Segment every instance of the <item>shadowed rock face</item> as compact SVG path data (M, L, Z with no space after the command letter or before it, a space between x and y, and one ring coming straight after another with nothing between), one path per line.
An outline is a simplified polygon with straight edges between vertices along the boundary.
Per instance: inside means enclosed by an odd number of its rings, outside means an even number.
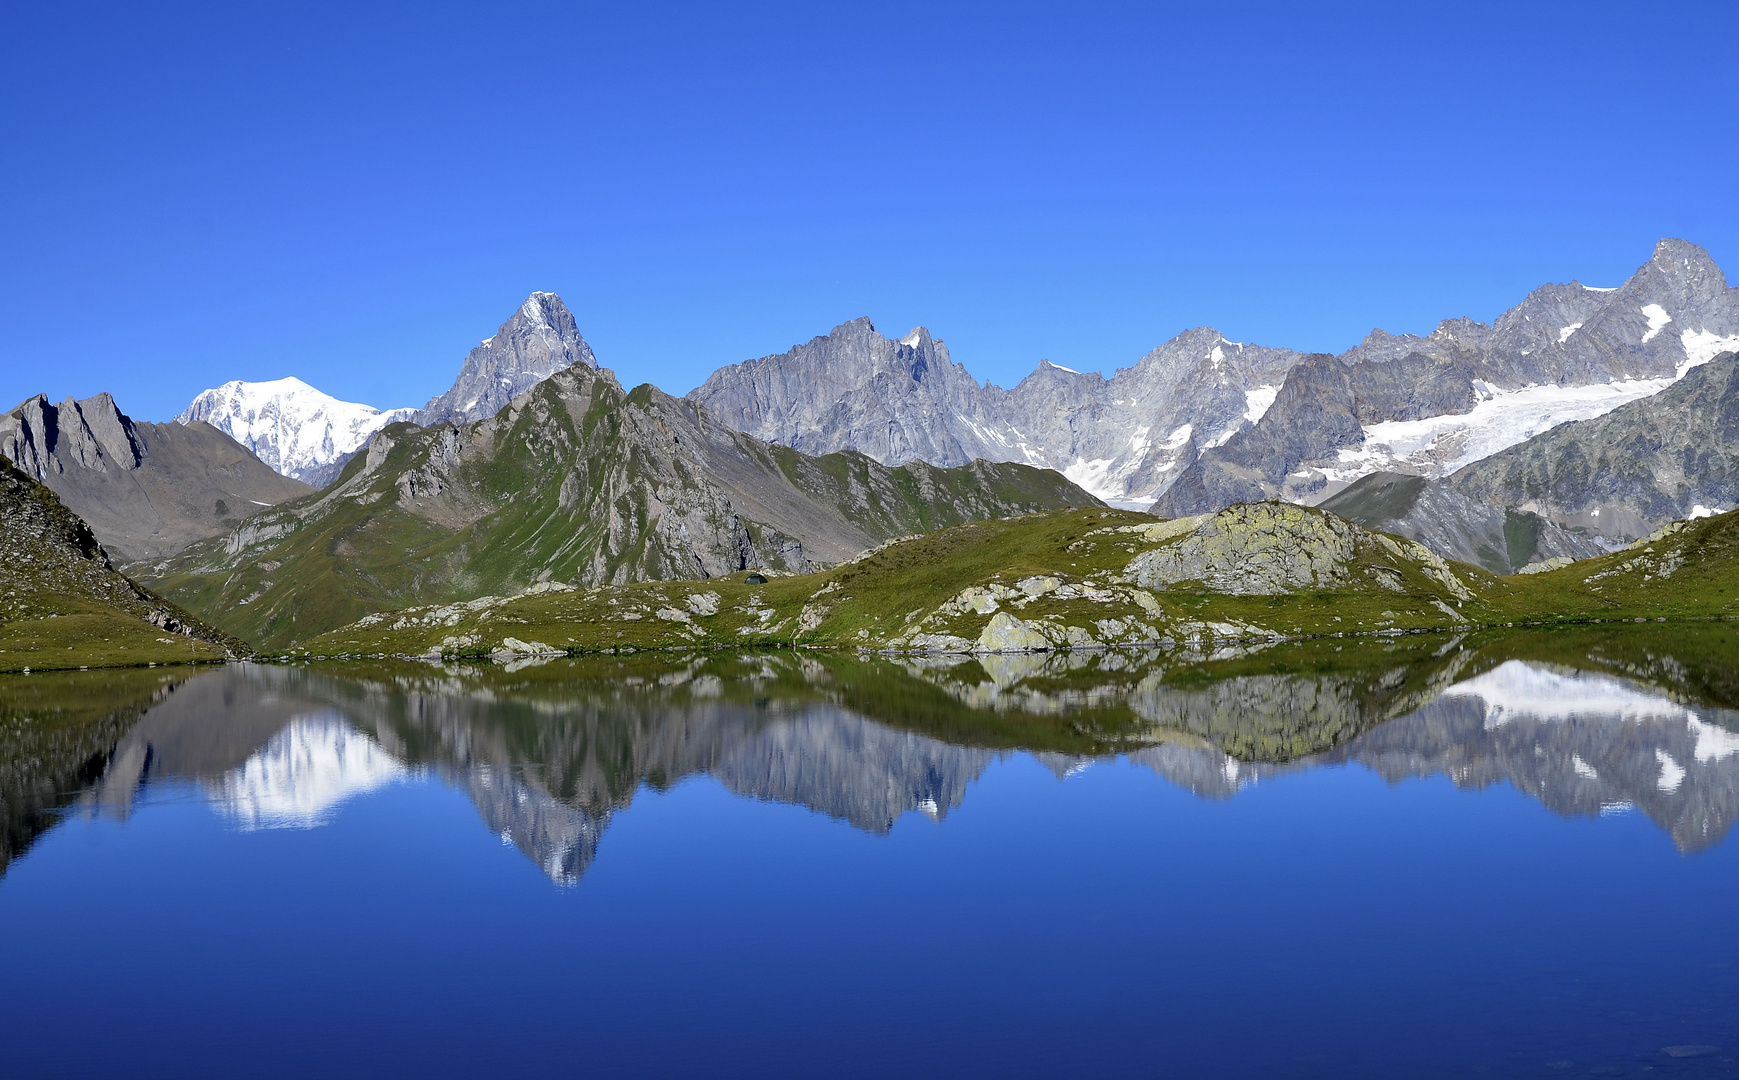
M123 562L166 556L198 540L214 536L259 510L311 492L310 486L276 473L229 436L204 423L134 423L106 393L81 401L67 400L57 407L39 394L0 418L0 455L11 459L22 472L50 488L87 523L104 546Z
M136 619L163 631L240 647L184 611L143 589L113 567L110 557L88 525L61 503L51 490L15 468L4 456L0 456L0 598L0 622L17 618L39 618L62 614L64 602L95 604L103 619Z
M1407 537L1446 557L1483 567L1497 574L1509 574L1549 559L1579 559L1607 553L1594 538L1572 531L1529 511L1521 511L1466 496L1444 482L1407 474L1377 473L1365 477L1318 505L1329 511L1365 527Z
M468 422L493 416L515 397L556 372L575 365L596 369L597 362L591 349L580 334L570 311L556 294L534 292L498 332L469 353L453 386L445 393L434 398L415 416L415 423L425 427L444 422Z

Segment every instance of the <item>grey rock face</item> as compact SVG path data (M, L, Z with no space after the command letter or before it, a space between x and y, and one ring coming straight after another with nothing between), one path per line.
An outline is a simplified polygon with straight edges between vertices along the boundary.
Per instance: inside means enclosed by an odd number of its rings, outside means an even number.
M1409 474L1377 473L1366 476L1318 505L1322 508L1367 528L1403 535L1446 557L1478 565L1499 575L1511 574L1531 564L1554 558L1581 559L1604 553L1606 549L1589 536L1567 529L1534 513L1468 497L1442 481Z
M1595 290L1576 284L1542 287L1489 327L1463 320L1447 322L1427 337L1397 337L1375 331L1363 344L1331 363L1302 364L1293 369L1273 408L1251 429L1204 453L1159 500L1156 513L1200 513L1234 501L1279 497L1315 502L1372 471L1401 471L1434 477L1579 416L1593 416L1624 401L1656 393L1726 348L1739 347L1739 289L1730 289L1706 251L1679 240L1662 240L1651 260L1617 290ZM1375 424L1472 414L1486 400L1498 406L1484 422L1470 417L1464 429L1443 434L1403 459L1390 446L1371 444ZM1610 404L1589 406L1548 390L1503 404L1504 393L1531 386L1579 387L1611 386ZM1480 427L1510 432L1495 442Z
M1739 354L1730 353L1697 368L1659 395L1630 403L1596 419L1567 424L1460 470L1444 483L1450 491L1485 505L1517 507L1579 532L1617 542L1641 538L1667 522L1685 518L1700 507L1721 512L1739 506Z
M106 393L79 402L69 399L56 407L40 394L0 417L0 454L10 458L26 474L47 486L90 526L105 547L123 562L163 557L201 539L216 535L252 513L311 491L307 484L277 474L227 435L208 425L134 423Z
M1045 363L1012 390L976 382L923 328L893 342L862 318L786 353L722 368L691 394L733 428L813 453L853 448L887 464L919 459L950 465L977 458L1023 462L1058 470L1100 497L1174 516L1206 512L1237 502L1273 498L1318 502L1364 474L1389 470L1437 477L1569 419L1586 418L1663 387L1724 348L1739 347L1739 296L1705 251L1682 240L1661 240L1652 259L1618 289L1596 289L1576 283L1542 286L1490 325L1463 318L1446 320L1427 336L1373 332L1359 345L1336 358L1231 343L1209 328L1187 331L1109 379ZM1418 445L1371 441L1381 425L1464 416ZM1606 396L1553 391L1588 386L1613 387Z
M1188 331L1109 379L1045 363L1012 390L976 382L923 327L897 341L883 337L867 319L859 319L783 354L721 368L687 397L705 405L729 427L813 454L854 449L888 465L920 460L951 467L976 459L1018 462L1056 469L1103 498L1142 500L1202 446L1246 425L1300 354L1229 342L1209 327Z
M451 390L431 400L414 420L422 427L448 421L472 421L492 416L516 396L548 376L576 364L595 369L598 362L578 330L572 315L558 295L536 291L497 332L469 353Z

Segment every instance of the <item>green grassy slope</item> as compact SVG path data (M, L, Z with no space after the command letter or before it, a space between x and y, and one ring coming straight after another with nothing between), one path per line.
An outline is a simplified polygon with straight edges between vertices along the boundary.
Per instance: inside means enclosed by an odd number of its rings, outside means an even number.
M1227 596L1206 582L1185 580L1147 587L1131 578L1139 557L1181 547L1198 533L1187 524L1173 528L1139 513L1091 508L970 524L885 546L828 572L751 582L745 573L711 581L602 587L420 609L374 617L304 644L310 654L481 654L504 649L593 650L681 645L794 644L910 649L1021 648L1019 640L996 641L993 626L1017 623L1048 638L1026 644L1042 647L1433 628L1505 620L1509 611L1484 599L1498 579L1476 568L1446 564L1422 548L1353 530L1343 579L1289 593ZM1322 512L1287 506L1275 512L1313 524L1329 520ZM1236 509L1199 522L1240 520Z
M114 569L87 525L50 491L0 457L0 672L180 662L223 658L229 652L246 652L246 647L142 588Z
M277 647L341 626L372 612L522 590L538 581L618 582L716 577L747 567L806 570L816 561L837 561L881 540L978 518L1094 502L1058 474L1023 466L980 463L946 471L918 463L892 470L854 452L815 459L725 430L696 406L644 386L625 394L609 374L576 367L550 378L491 420L461 427L389 428L324 492L253 517L230 536L207 542L151 568L148 582L243 637Z

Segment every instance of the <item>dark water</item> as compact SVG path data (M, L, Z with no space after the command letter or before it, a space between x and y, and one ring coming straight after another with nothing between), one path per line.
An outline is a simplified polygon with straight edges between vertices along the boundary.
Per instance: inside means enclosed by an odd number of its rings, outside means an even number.
M1739 1074L1739 848L1726 841L1739 809L1739 634L1716 628L1311 645L1216 653L1092 654L915 663L787 653L558 661L521 667L332 665L79 673L0 680L0 988L0 1076L329 1076L376 1075L1205 1077L1720 1076Z

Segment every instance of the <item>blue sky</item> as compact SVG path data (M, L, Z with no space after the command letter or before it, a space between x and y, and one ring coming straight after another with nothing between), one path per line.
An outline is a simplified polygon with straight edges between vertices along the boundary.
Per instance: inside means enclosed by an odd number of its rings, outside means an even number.
M1686 236L1739 274L1739 82L1724 58L1739 33L1739 4L816 4L5 6L0 22L0 408L40 391L58 399L109 390L136 419L168 419L208 385L294 374L335 395L383 406L418 404L449 385L463 356L536 288L561 293L605 366L680 394L719 365L782 350L862 314L892 335L927 324L977 376L1012 385L1041 359L1109 373L1190 325L1213 324L1234 340L1340 352L1374 327L1422 333L1450 315L1489 319L1545 280L1617 285L1664 235Z

